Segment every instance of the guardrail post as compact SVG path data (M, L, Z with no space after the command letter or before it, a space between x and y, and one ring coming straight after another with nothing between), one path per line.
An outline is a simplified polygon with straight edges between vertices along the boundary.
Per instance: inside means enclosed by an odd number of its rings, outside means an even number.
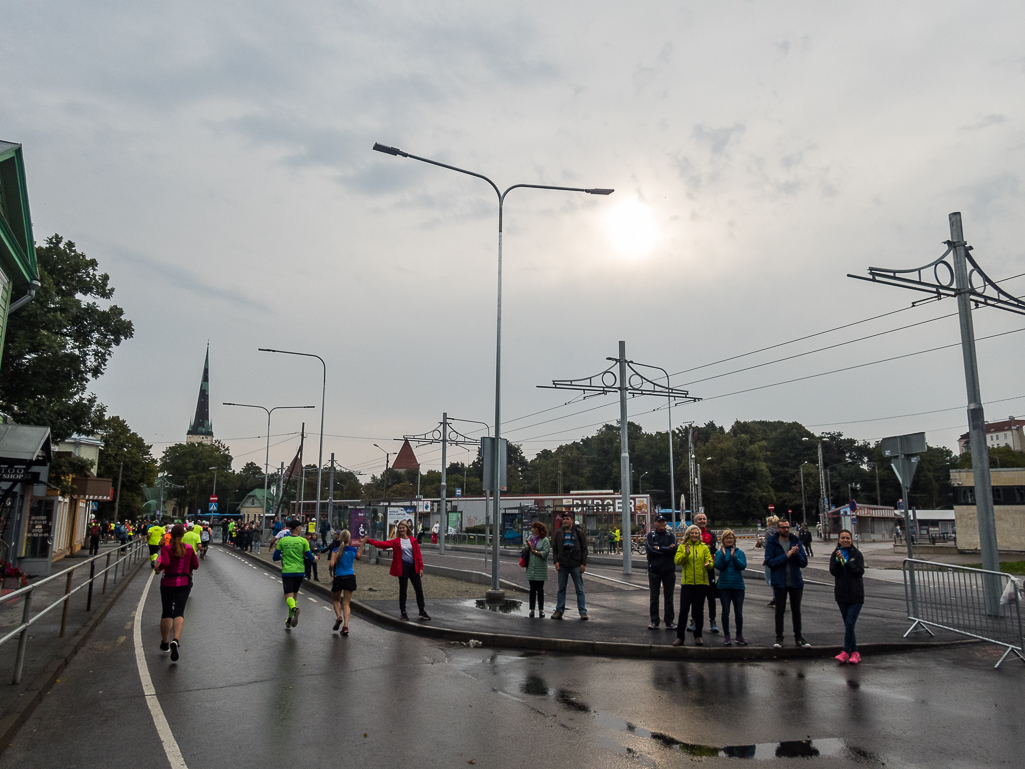
M111 552L107 552L106 563L104 571L104 577L102 589L100 594L105 594L108 578L110 566Z
M95 559L90 560L90 571L87 595L87 605L86 610L91 611L92 596L93 592L94 579Z
M64 637L66 630L69 608L69 603L74 567L69 572L67 576L64 603L62 611L62 617L59 637Z
M34 591L30 590L25 596L25 601L22 618L23 629L20 633L12 682L13 686L19 684L22 676L23 667L28 637L29 628L28 624L30 617L32 597Z

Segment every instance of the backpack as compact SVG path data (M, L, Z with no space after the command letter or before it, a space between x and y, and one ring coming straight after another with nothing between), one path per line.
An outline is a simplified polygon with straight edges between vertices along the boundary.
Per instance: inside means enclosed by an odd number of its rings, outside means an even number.
M94 524L91 528L90 532L92 536L100 536L101 532L101 528L98 524Z

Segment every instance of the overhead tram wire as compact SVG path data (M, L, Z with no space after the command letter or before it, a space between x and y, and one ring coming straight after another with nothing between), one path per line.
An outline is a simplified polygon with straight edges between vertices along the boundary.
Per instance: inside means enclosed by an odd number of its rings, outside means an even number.
M853 420L829 423L823 423L804 425L809 428L820 427L840 426L854 424L860 424L879 421L885 421L955 411L963 410L964 406L953 407L906 414L857 420ZM986 402L982 405L988 406L1004 402L1025 399L1025 395L1020 395Z
M669 376L673 377L714 366L727 362L792 344L880 319L911 310L932 302L928 299L921 302L891 311L800 337L784 342L778 343L744 353L732 356L709 363L679 371ZM1018 278L1025 277L1025 271L1002 279L995 282L1002 284Z

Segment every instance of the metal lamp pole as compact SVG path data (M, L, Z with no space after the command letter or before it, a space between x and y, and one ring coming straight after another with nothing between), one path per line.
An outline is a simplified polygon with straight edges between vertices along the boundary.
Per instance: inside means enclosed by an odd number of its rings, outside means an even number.
M492 477L494 481L495 491L493 499L493 520L497 526L499 521L500 499L501 494L499 484L501 478L499 464L501 437L501 338L502 316L502 244L504 201L510 191L517 188L524 188L580 192L596 195L610 195L614 189L598 188L577 188L547 185L525 184L515 184L502 191L492 180L481 174L425 158L413 155L396 148L375 143L373 149L384 154L416 160L478 178L488 183L494 190L498 198L498 279L496 357L495 414L494 450L492 460ZM488 596L499 601L504 597L504 593L500 588L498 565L498 538L493 541L493 559L492 588Z
M324 426L324 414L326 394L326 364L323 358L315 354L291 351L280 350L265 348L258 348L258 350L272 353L296 355L298 356L315 358L321 362L323 369L322 394L321 417L318 462L317 495L317 512L315 517L319 523L320 507L322 496L323 454Z
M675 492L675 484L673 450L673 427L671 407L672 407L672 396L667 393L667 403L669 418L669 458L671 495L672 525L675 533L676 521L675 510L677 502ZM649 364L641 364L634 362L634 365L638 365L659 370L665 374L667 392L671 390L670 376L665 368Z
M390 465L390 453L379 446L379 445L375 443L372 445L386 454L386 465L381 477L382 483L382 488L383 492L382 499L387 492L387 471ZM385 517L382 526L383 532L382 539L386 539L388 534L387 513L385 513Z
M269 442L271 426L271 415L273 411L280 409L303 409L316 408L312 405L302 406L280 406L269 408L259 405L228 402L224 402L223 405L241 407L256 408L264 410L267 414L267 429L265 459L265 479L263 505L263 517L260 522L259 530L262 535L264 527L267 510L268 477L269 475Z

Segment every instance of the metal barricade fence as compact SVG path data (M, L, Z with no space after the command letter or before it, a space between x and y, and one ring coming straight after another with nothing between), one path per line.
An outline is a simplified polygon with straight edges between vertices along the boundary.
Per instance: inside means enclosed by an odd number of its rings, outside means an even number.
M994 667L998 667L1012 653L1024 661L1025 644L1021 614L1021 600L1018 589L1009 590L1008 585L1014 578L1004 573L914 559L904 559L903 570L908 619L914 622L903 637L922 629L932 635L931 626L1006 647L1004 653ZM1013 596L1008 603L1002 603L1000 597L1006 593Z
M94 556L50 576L0 597L0 605L24 598L21 623L0 638L0 646L18 636L18 643L11 684L18 684L21 680L30 627L57 606L64 604L59 637L63 637L66 631L71 596L83 589L87 590L86 610L91 611L94 582L102 576L102 594L106 589L109 574L112 568L115 585L119 567L123 578L129 565L136 563L143 553L149 553L144 540L136 540L123 548L119 547L110 549L107 553ZM63 595L33 616L32 611L33 592L43 585L65 577L65 589ZM72 589L73 574L76 570L85 566L89 567L90 577ZM106 559L102 569L96 572L96 561Z

